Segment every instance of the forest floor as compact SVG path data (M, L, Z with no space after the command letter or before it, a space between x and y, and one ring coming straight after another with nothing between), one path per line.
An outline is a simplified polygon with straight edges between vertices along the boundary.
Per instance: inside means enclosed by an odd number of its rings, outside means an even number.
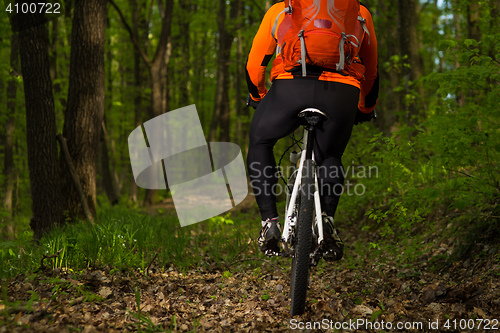
M161 332L287 332L296 329L308 332L478 332L500 329L500 263L491 257L455 263L439 270L430 268L430 257L449 251L446 244L436 244L434 251L405 266L388 257L380 260L367 260L360 248L372 241L370 233L361 231L353 226L348 226L341 231L346 247L345 259L334 263L322 263L313 269L305 315L291 318L289 305L290 259L276 258L269 259L258 253L249 253L227 265L213 264L182 272L173 267L159 268L152 261L147 274L132 271L120 271L111 267L75 272L60 270L48 270L30 275L20 275L8 283L7 293L9 307L0 304L0 332Z

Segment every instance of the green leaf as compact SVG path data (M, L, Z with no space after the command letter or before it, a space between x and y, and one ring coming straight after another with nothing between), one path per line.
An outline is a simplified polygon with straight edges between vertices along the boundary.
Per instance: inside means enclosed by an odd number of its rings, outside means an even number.
M478 42L474 39L466 39L464 42L464 44L468 47L473 46L477 46L478 44Z
M440 47L443 48L452 48L456 47L457 43L455 40L442 40L440 43Z
M383 311L381 310L376 310L378 311L374 311L372 314L371 319L372 322L376 320L375 319L383 313Z

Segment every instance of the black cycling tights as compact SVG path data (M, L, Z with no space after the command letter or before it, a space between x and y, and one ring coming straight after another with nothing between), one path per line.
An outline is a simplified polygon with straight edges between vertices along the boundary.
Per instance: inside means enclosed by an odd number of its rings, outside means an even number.
M291 133L300 126L301 122L298 113L302 110L309 107L317 108L327 114L328 119L318 126L316 133L316 140L315 157L319 167L318 175L320 186L323 210L330 216L334 216L344 183L343 170L341 159L350 137L357 108L359 93L359 89L351 85L335 82L330 82L307 78L298 78L286 80L276 80L266 96L259 104L255 112L250 129L250 144L247 159L247 165L253 189L263 220L278 216L276 205L276 193L283 193L277 189L276 162L273 153L273 148L277 141Z

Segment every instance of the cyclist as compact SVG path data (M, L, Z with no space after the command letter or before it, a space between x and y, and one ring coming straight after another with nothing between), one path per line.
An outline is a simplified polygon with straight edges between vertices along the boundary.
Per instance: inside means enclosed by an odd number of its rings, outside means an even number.
M361 4L360 14L366 21L367 32L362 40L357 61L365 67L364 77L307 65L307 76L303 78L300 65L290 71L285 71L279 53L273 62L270 80L273 84L268 92L266 88L266 68L277 48L277 41L272 34L275 23L285 7L284 2L280 1L269 8L265 15L255 36L246 64L246 74L249 97L247 104L255 108L250 130L250 143L247 159L247 165L253 189L262 219L262 228L258 239L259 249L265 253L269 250L279 252L279 241L281 237L281 230L276 204L275 190L277 185L276 164L273 153L273 147L278 140L288 135L300 126L298 112L309 107L317 108L323 111L328 117L317 130L316 137L315 157L318 164L318 174L323 212L323 226L326 250L323 257L328 261L341 259L343 254L343 244L333 224L333 220L344 182L342 156L350 138L353 125L370 120L376 116L374 111L378 96L377 42L371 15L367 8Z

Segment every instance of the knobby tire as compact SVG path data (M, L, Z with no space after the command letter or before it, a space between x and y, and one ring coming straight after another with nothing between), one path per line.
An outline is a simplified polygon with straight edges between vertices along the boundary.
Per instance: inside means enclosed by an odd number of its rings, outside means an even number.
M306 301L306 296L308 285L310 262L310 257L312 242L312 223L314 208L314 200L313 196L314 190L314 173L315 161L308 159L304 161L302 178L301 183L299 210L297 224L295 228L296 240L294 248L294 256L292 260L291 281L291 316L304 314Z

